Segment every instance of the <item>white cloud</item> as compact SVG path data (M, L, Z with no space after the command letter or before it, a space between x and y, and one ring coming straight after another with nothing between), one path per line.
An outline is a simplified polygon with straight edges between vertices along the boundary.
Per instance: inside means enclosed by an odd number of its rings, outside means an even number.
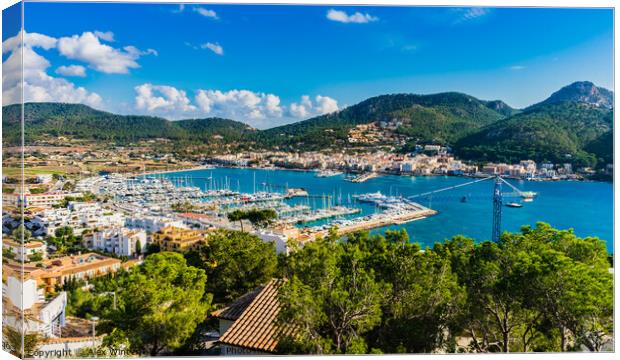
M523 70L527 67L520 65L513 65L515 66L510 66L509 69L515 71Z
M151 55L158 56L158 52L155 50L150 48L144 51L140 50L134 46L129 45L122 48L124 49L127 53L137 58L138 58L145 55Z
M185 5L183 4L179 4L177 9L176 10L172 10L172 13L182 13L184 11L185 7Z
M135 108L142 113L165 116L171 118L181 118L188 114L194 114L197 108L191 102L184 91L170 86L158 85L153 85L149 83L145 83L134 88L136 93L135 102Z
M209 42L204 44L203 45L202 43L201 48L205 49L205 48L210 50L216 54L219 55L223 55L224 53L223 47L217 43L213 43Z
M8 39L3 42L3 53L11 53L3 63L3 105L18 103L22 101L22 88L24 93L23 102L50 102L83 103L95 107L101 107L102 99L98 94L89 91L82 87L79 87L63 78L54 77L47 74L47 69L50 65L48 60L34 51L33 48L51 49L55 43L55 39L41 34L28 34L24 35L25 43L23 47L19 43L19 35ZM22 71L22 56L23 58L23 74Z
M301 119L325 114L334 112L339 110L338 104L335 99L325 96L317 95L313 102L308 95L303 95L299 103L291 103L289 107L289 112L291 116Z
M263 122L270 118L278 118L283 116L283 109L280 103L280 98L274 94L258 93L247 90L232 90L228 91L212 90L201 90L197 91L195 99L196 104L203 114L210 116L215 116L231 118L237 120L244 121L249 124L256 127L260 127Z
M134 104L134 112L150 115L161 116L171 119L181 119L201 117L222 117L244 122L251 126L258 128L265 128L309 117L339 111L337 100L326 96L318 95L312 99L311 97L306 95L302 97L299 103L292 103L288 107L282 104L280 97L275 94L236 89L225 91L213 89L198 89L191 100L185 91L171 86L159 85L145 83L134 88L136 94Z
M114 42L114 33L110 31L104 32L98 31L94 31L95 36L102 40L110 42Z
M25 32L23 38L25 46L32 48L37 47L42 48L48 50L55 47L57 43L57 39L42 34L36 33L31 33ZM3 42L2 50L3 54L9 52L11 52L17 49L21 46L22 39L21 33L13 37L9 38Z
M123 74L128 73L130 68L137 68L141 66L136 62L142 55L151 54L156 54L156 51L151 49L143 52L132 46L127 46L122 49L117 49L100 42L98 37L93 32L85 32L80 35L75 35L58 39L57 47L60 54L68 58L81 61L88 63L90 67L98 71L106 73L116 73Z
M215 11L201 7L195 7L194 6L193 11L205 17L208 17L214 19L218 19L218 17Z
M65 65L61 66L56 69L56 73L64 76L68 76L85 77L86 75L85 68L82 66L78 65L74 65L64 66Z
M310 116L310 111L312 108L312 103L308 95L302 95L300 103L290 103L289 110L292 116L298 118L305 118Z
M329 9L326 15L327 19L343 23L365 23L374 22L379 20L379 18L371 15L367 13L356 12L350 15L349 16L346 12L333 9Z

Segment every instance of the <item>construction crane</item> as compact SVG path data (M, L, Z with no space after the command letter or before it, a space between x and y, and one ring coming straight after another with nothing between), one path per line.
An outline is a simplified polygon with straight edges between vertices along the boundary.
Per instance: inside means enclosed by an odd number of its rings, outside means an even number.
M508 182L499 175L483 178L452 186L406 197L409 199L413 199L431 196L438 193L453 190L459 188L469 186L481 182L494 179L494 185L492 201L493 201L492 228L492 239L495 243L499 241L501 234L501 224L503 200L504 196L522 197L526 201L531 201L538 195L534 192L528 191L522 191ZM502 193L502 184L508 185L514 192L510 193Z

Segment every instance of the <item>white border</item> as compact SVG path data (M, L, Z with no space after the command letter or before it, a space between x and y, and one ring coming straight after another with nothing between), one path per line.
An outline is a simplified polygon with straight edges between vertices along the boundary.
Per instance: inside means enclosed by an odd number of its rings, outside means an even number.
M313 5L372 5L387 6L391 5L410 6L470 6L493 7L559 7L614 8L614 70L617 64L616 48L618 49L619 30L615 23L615 11L616 3L612 0L522 0L518 1L482 0L471 1L465 0L440 0L432 1L404 0L371 1L357 0L303 0L299 1L273 0L221 0L217 1L203 0L168 1L164 0L123 0L102 1L90 0L64 0L59 2L107 2L154 3L187 4L191 3L208 4L286 4ZM615 353L557 353L527 354L489 354L479 355L475 354L443 355L445 356L476 359L481 358L504 359L581 359L585 357L595 359L616 359ZM620 234L620 229L615 225L620 223L620 215L615 210L620 201L620 194L616 192L614 187L614 249L618 249L617 240ZM396 359L411 358L421 356L427 358L431 356L440 357L440 355L415 354L417 355L362 355L368 359ZM10 0L0 0L1 10L11 6L20 1ZM614 309L618 309L620 305L617 285L614 290L615 296ZM346 356L311 356L312 359L342 358ZM614 145L614 159L620 159L620 147ZM263 357L248 356L243 358L248 360L265 359ZM618 179L620 172L614 165L614 179ZM618 131L614 131L614 144L618 144ZM166 359L182 360L190 357L166 357ZM614 110L614 125L617 125L618 112ZM618 73L614 71L614 91L615 85L618 81ZM25 0L25 2L54 2L42 0ZM284 359L300 357L284 356L277 356ZM614 268L617 268L617 260L614 256ZM614 96L614 109L616 109L616 96ZM3 158L0 152L0 163ZM0 29L2 23L0 18Z

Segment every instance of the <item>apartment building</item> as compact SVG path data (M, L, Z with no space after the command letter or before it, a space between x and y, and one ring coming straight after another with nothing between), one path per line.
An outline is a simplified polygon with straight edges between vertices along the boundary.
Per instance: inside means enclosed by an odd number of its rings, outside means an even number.
M67 208L48 209L34 216L31 222L39 227L42 235L53 235L57 228L67 226L73 228L75 234L80 234L86 229L90 229L110 227L120 227L124 225L125 219L121 213L105 209L97 202L70 202Z
M84 245L90 249L103 251L121 256L138 256L146 251L147 241L147 235L145 230L141 229L130 229L123 227L114 227L101 229L85 235L84 240ZM138 246L140 252L135 253Z
M3 202L3 206L19 207L23 205L25 207L41 207L50 208L53 206L58 204L68 196L81 196L81 193L50 192L52 193L30 194L21 194L15 193L2 195Z
M203 243L206 241L207 231L201 230L193 230L169 226L171 227L166 227L157 232L152 235L152 242L160 247L161 251L172 251L183 252L198 248Z
M121 260L93 253L86 253L84 254L66 256L59 258L45 260L35 265L31 263L23 266L19 263L15 262L3 264L3 271L6 277L12 276L19 278L22 271L24 277L35 281L38 288L42 288L45 294L53 294L56 290L56 286L63 286L68 279L83 280L87 280L118 271L121 267Z
M175 219L169 217L153 215L136 215L127 217L125 221L125 227L132 228L144 229L146 232L153 233L157 232L164 228L168 227L187 228L183 221Z

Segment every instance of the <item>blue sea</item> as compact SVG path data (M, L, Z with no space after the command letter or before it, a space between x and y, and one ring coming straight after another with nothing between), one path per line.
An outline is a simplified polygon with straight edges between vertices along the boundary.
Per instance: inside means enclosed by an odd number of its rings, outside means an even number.
M409 196L469 182L475 179L461 177L435 176L381 176L362 183L353 183L345 180L345 175L317 179L314 172L258 169L216 168L217 169L186 171L161 175L170 178L179 178L203 189L216 187L249 193L256 191L282 191L286 188L305 188L313 197L306 199L297 198L287 201L291 203L303 203L315 208L326 206L327 195L332 196L334 203L362 208L362 214L369 214L379 210L370 204L355 202L353 195L379 191L386 195ZM573 229L578 237L595 236L605 240L609 252L613 252L613 184L606 182L582 182L574 181L538 182L507 180L521 191L533 191L539 194L533 202L524 202L522 208L503 207L502 220L502 231L518 232L522 225L534 225L540 220L560 229ZM421 243L422 247L429 246L458 234L469 236L480 242L491 238L493 181L489 180L435 194L431 197L414 199L419 203L438 211L437 215L390 228L405 228L413 242ZM520 202L520 198L505 198L504 202ZM514 192L505 184L502 191L509 193ZM386 228L378 228L372 232L383 232Z

